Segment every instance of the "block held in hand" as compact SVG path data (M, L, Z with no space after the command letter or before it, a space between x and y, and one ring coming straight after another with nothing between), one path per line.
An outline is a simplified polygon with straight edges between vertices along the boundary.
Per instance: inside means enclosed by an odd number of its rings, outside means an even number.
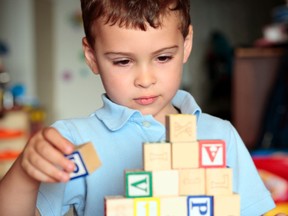
M101 162L93 145L91 142L90 142L77 146L72 154L66 156L68 159L74 162L75 166L74 173L73 171L70 175L70 180L89 175L101 166Z

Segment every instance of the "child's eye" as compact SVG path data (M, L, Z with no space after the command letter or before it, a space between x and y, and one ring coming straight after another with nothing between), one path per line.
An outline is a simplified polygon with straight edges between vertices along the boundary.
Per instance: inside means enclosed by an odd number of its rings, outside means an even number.
M164 56L158 56L157 59L158 62L163 63L167 62L173 58L172 56L166 55Z
M126 66L130 64L131 62L131 60L127 59L123 59L119 60L115 60L113 61L113 65L122 66Z

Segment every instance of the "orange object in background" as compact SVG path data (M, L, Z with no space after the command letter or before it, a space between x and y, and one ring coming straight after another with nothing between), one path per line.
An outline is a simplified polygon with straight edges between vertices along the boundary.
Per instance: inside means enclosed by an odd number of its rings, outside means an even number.
M15 160L20 154L20 152L16 151L2 151L4 152L0 152L0 162L2 161L11 160Z
M22 109L17 110L13 110L5 111L5 115L2 116L0 120L0 178L7 172L21 152L24 148L29 138L30 130L30 126L28 112Z
M14 151L6 150L8 151L4 151L0 152L0 178L5 175L5 174L10 168L14 162L20 154L20 152L18 151Z
M22 130L18 130L4 129L0 129L0 139L5 139L16 138L20 137L24 135L24 132Z
M286 203L278 203L276 207L275 209L274 207L274 209L270 211L263 215L266 216L274 216L279 213L283 213L287 214L288 212L288 202Z
M261 177L265 185L270 192L276 204L276 208L269 212L264 215L266 216L274 216L275 214L280 212L288 214L288 156L288 152L284 151L275 151L261 152L261 151L253 155L252 156L255 165L258 170Z

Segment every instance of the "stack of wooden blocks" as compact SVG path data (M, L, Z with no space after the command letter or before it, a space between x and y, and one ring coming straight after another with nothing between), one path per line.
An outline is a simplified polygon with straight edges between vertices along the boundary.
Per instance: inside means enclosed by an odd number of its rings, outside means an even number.
M111 216L201 216L212 215L217 216L240 216L240 196L232 192L232 169L226 167L226 149L224 140L197 140L196 129L196 116L185 114L177 114L166 116L166 126L167 132L166 137L167 143L143 143L143 150L144 170L125 170L126 196L111 196L105 197L105 216Z

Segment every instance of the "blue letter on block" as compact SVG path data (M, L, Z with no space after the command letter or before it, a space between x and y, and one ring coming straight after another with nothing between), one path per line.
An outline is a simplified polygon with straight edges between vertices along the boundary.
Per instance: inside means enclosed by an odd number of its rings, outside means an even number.
M188 196L187 198L188 216L213 216L213 196Z
M88 172L82 158L80 153L77 151L71 154L66 156L69 160L73 161L75 165L75 169L73 173L70 174L70 180L81 177L88 175Z

